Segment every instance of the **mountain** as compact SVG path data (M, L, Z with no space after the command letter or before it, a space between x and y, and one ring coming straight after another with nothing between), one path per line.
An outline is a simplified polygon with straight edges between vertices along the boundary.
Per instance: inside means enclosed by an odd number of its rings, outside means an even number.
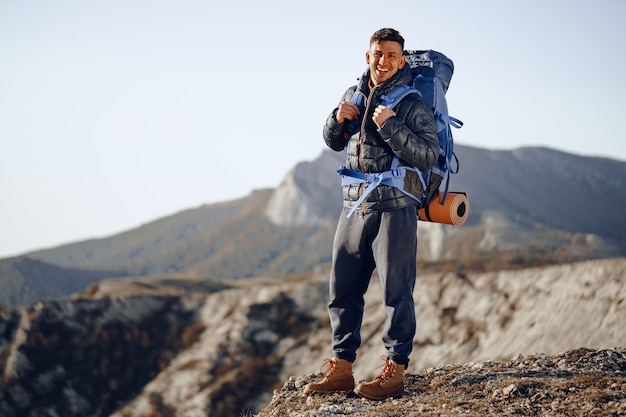
M621 212L621 205L626 198L621 191L626 184L626 162L602 158L578 156L546 148L530 147L507 151L494 151L458 145L455 150L459 160L459 173L451 176L451 190L469 192L471 212L467 225L478 225L492 212L502 213L507 220L526 226L541 225L574 233L591 234L623 243L625 239L626 219ZM281 224L298 224L326 218L330 212L338 213L341 207L339 179L334 169L343 163L344 154L325 150L320 158L312 163L299 164L274 194L270 206L274 209L273 220ZM303 204L309 207L306 215L301 214Z
M264 411L259 415L365 415L406 416L402 410L421 408L426 415L467 415L467 410L483 406L497 415L622 415L626 410L626 351L616 348L625 341L626 257L517 270L468 273L449 272L422 274L417 281L414 294L418 326L406 380L409 393L398 400L376 403L337 396L302 398L302 382L316 374L325 357L330 357L330 329L326 308L328 289L328 267L286 278L215 281L176 274L166 276L102 281L71 297L45 301L13 308L0 307L0 415L6 417L62 416L161 417L205 416L234 417ZM378 280L374 277L366 297L366 308L362 330L363 343L354 367L356 380L369 378L380 371L382 348L381 333L385 317ZM568 414L575 403L588 408Z
M105 279L126 276L126 272L122 270L104 270L64 267L44 262L28 257L18 257L9 259L0 260L0 304L9 305L16 305L33 302L38 300L63 297L82 290L92 283Z
M13 305L71 294L102 278L140 277L176 273L216 279L247 279L259 276L283 277L308 271L321 264L328 263L337 218L341 209L340 179L335 171L343 162L344 154L327 150L313 161L298 163L287 175L279 188L255 191L245 198L189 209L107 238L89 240L0 260L0 304ZM577 156L545 148L523 148L511 151L495 151L457 145L456 149L461 171L451 179L451 189L468 192L470 200L470 217L463 227L420 222L419 262L422 270L480 271L541 265L626 255L626 217L620 212L626 201L623 189L626 178L626 163L605 158ZM24 264L37 265L37 269L23 268ZM68 285L56 282L65 279Z

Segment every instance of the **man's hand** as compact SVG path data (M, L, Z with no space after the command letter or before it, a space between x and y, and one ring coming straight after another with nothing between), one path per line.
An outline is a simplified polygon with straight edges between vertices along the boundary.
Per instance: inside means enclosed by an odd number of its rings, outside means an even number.
M345 102L341 103L336 114L336 118L339 123L344 123L345 120L356 120L360 114L360 110L359 110L358 106L351 102Z
M383 105L379 105L375 110L373 114L372 118L378 128L381 128L387 120L391 117L397 114L392 110Z

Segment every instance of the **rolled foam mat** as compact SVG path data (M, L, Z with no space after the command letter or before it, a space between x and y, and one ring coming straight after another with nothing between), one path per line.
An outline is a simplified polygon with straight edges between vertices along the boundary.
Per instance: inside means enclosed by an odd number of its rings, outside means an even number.
M458 226L464 224L469 214L469 201L467 193L449 191L444 204L440 203L443 198L442 193L426 207L418 211L419 216L419 220L423 221L447 224Z

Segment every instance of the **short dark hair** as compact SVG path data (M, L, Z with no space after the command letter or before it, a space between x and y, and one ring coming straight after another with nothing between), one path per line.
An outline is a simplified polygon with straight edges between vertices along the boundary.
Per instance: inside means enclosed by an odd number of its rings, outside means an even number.
M374 43L379 43L383 41L393 41L398 42L401 46L402 50L404 50L404 39L397 30L390 28L384 28L377 31L371 36L370 41L370 47Z

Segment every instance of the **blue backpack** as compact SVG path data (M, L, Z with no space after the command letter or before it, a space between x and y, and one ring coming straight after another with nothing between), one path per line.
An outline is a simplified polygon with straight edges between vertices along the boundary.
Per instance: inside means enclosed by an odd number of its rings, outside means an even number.
M404 52L407 62L414 76L413 86L406 85L398 87L382 97L382 104L392 109L408 94L420 94L433 110L439 142L439 157L434 167L427 171L422 171L414 167L398 166L398 158L394 157L391 170L385 172L369 174L352 170L342 166L338 171L342 178L342 185L361 183L370 183L348 215L348 218L369 194L379 185L394 186L418 202L420 208L425 208L440 195L440 187L445 176L446 182L441 201L444 205L449 188L450 174L456 174L459 169L459 163L454 151L454 144L451 127L459 128L463 125L461 121L449 115L445 96L454 70L453 62L443 54L434 50L420 51L413 50ZM416 196L404 190L404 178L408 169L417 173L424 191L421 196ZM364 112L365 97L358 87L351 100ZM346 139L353 134L361 121L352 121L347 130Z

